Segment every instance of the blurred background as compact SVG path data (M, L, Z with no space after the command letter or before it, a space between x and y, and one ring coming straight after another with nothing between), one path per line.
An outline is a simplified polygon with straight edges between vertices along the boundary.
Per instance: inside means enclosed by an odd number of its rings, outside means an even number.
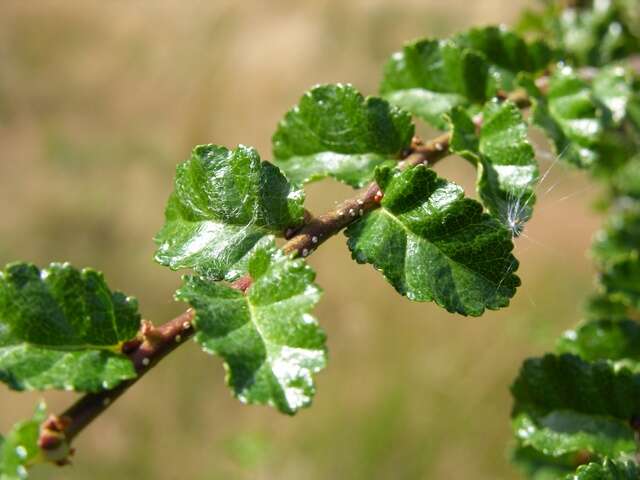
M521 8L532 1L405 0L227 1L1 1L0 6L0 264L20 258L41 264L60 259L103 270L111 286L138 297L144 317L159 323L171 318L185 307L171 300L181 276L153 263L153 236L160 227L176 164L186 158L195 143L252 144L269 160L270 138L279 119L313 83L349 81L365 93L375 95L384 60L405 41L421 36L443 36L473 25L515 21ZM310 258L326 295L316 311L329 336L330 365L319 377L315 406L290 419L267 408L243 406L229 395L220 360L201 353L195 344L183 347L153 371L78 439L73 468L35 470L34 479L322 479L518 479L508 460L510 396L508 388L524 357L548 350L558 333L579 321L582 301L592 282L592 270L584 253L600 220L591 207L598 193L581 174L554 164L543 140L538 140L542 170L552 169L541 185L535 216L516 243L523 283L510 308L475 318L454 317L431 304L414 304L397 295L375 270L352 262L340 234ZM2 387L0 391L0 432L30 413L40 395L14 393ZM308 208L318 213L351 194L348 189L329 181L309 187ZM473 169L461 159L450 158L436 168L473 193ZM45 394L52 411L63 409L73 394Z

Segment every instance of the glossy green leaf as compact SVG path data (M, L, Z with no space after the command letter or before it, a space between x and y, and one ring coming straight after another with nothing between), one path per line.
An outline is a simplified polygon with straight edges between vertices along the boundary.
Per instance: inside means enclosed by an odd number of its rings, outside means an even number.
M529 44L520 36L504 27L490 26L479 28L474 28L455 37L455 42L464 47L483 54L486 58L490 65L490 74L497 87L513 91L515 77L518 73L523 72L537 73L545 69L551 61L553 56L551 49L542 41L537 41Z
M620 65L616 65L602 68L598 71L592 82L592 86L594 97L605 106L610 113L613 121L615 125L620 125L629 115L629 108L634 108L630 105L638 101L638 96L633 87L634 80L632 72Z
M636 464L630 461L618 461L609 459L605 459L602 463L597 463L593 462L579 467L575 473L566 476L564 480L637 480L640 476L640 467Z
M34 464L43 461L40 450L38 446L38 441L40 424L44 421L46 417L44 404L41 402L38 406L32 418L14 425L11 431L3 439L0 435L0 480L25 480L28 476L27 469Z
M551 78L547 95L543 95L530 78L525 76L519 77L519 83L528 93L532 102L532 112L531 119L532 123L542 129L552 142L556 153L561 160L582 168L590 167L600 160L601 154L599 147L602 139L604 127L601 116L589 87L568 66L559 69Z
M253 253L248 264L248 271L252 279L251 286L244 295L239 291L220 284L208 282L198 277L186 277L184 285L177 293L177 298L189 302L196 310L196 340L208 352L223 357L228 374L227 381L234 393L242 402L273 405L284 413L292 414L311 403L315 390L313 375L325 367L326 359L325 336L314 317L309 313L320 298L321 291L313 282L315 275L302 259L292 259L273 247L262 247Z
M40 270L31 264L15 263L7 266L0 274L0 379L16 390L49 389L63 389L86 391L97 391L115 386L124 380L134 378L136 374L131 361L119 352L122 343L136 337L140 324L137 301L118 292L110 291L101 273L88 269L79 271L66 264L52 264L46 269Z
M191 268L207 278L232 280L238 277L245 268L248 254L270 234L281 234L288 228L300 225L304 219L303 192L291 186L278 168L267 162L262 162L257 152L252 148L241 146L233 150L213 145L200 145L193 150L191 158L177 167L174 191L169 200L165 213L166 223L155 238L158 248L155 258L160 263L174 269Z
M578 8L560 9L560 2L546 2L546 7L541 11L536 12L529 10L520 25L522 29L554 44L566 60L578 65L603 65L637 52L640 46L637 18L638 5L636 0L607 0L603 1L582 1L577 3Z
M601 273L600 280L606 294L616 300L636 309L640 309L640 208L634 204L629 204L612 215L604 228L597 233L592 250Z
M511 460L526 477L530 480L563 480L567 474L575 471L577 465L575 455L571 454L558 457L552 457L544 454L530 447L519 445L514 450L511 456Z
M461 109L455 108L450 115L452 134L450 150L474 162L478 169L477 189L484 206L516 235L522 231L523 225L531 216L535 199L534 187L539 177L539 172L533 149L528 140L527 125L517 107L511 102L500 103L492 101L487 103L483 111L483 122L479 135L471 118Z
M541 415L557 410L572 410L579 413L608 416L625 421L640 413L640 376L633 375L627 368L616 369L610 363L602 361L594 362L587 362L576 356L568 354L556 355L547 354L543 357L526 359L516 380L512 386L512 394L516 402L514 414L524 411L534 411Z
M607 360L613 361L618 367L623 365L634 371L640 370L640 324L634 321L628 320L612 321L608 319L586 323L574 330L567 331L558 342L557 349L559 353L572 353L588 361Z
M487 99L488 91L489 66L483 55L463 47L451 40L442 41L426 39L406 44L402 51L394 53L386 65L380 89L381 95L392 103L405 109L436 127L443 130L447 128L447 123L443 115L449 113L454 106L466 106L472 103L482 103Z
M511 253L513 247L510 232L494 218L483 212L480 203L465 197L461 188L440 178L431 170L422 165L401 172L390 168L380 168L377 174L377 181L384 193L380 208L368 214L346 230L349 247L357 263L370 263L383 274L398 292L415 301L434 301L451 312L476 316L481 315L486 308L495 309L506 306L520 282L514 272L519 264Z
M637 447L633 431L627 422L603 416L589 415L567 410L557 410L543 415L522 411L513 418L513 428L516 437L522 446L529 446L548 456L557 457L569 454L582 454L588 452L599 457L617 457L621 455L636 453Z
M374 97L364 97L351 85L334 84L318 86L304 94L299 103L285 115L273 137L274 162L283 170L292 182L303 183L330 176L355 187L362 186L373 178L374 168L386 161L397 161L402 151L410 146L414 131L410 115L380 98Z

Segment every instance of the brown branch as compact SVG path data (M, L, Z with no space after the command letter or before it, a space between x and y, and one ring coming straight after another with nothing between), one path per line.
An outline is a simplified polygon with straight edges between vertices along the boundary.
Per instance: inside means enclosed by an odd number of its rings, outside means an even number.
M122 350L132 361L138 376L121 384L113 389L85 395L60 415L51 415L41 426L39 445L48 459L59 464L67 464L70 443L75 437L163 358L194 334L193 322L196 311L190 309L169 322L157 327L148 322L144 322L138 338L124 345ZM328 239L366 214L378 208L383 195L376 182L372 182L363 192L351 199L346 200L335 209L316 217L305 211L305 221L301 229L287 231L284 236L289 239L282 248L284 252L306 257ZM409 149L402 154L399 168L408 168L422 164L432 166L450 154L450 133L445 133L425 143L415 136ZM522 109L529 107L531 102L525 91L518 90L507 94L498 93L498 98L511 101ZM232 287L244 292L251 286L251 277L245 276L232 283ZM543 76L536 80L537 86L544 92L548 89L549 77ZM581 69L581 75L586 79L593 78L595 70L591 68ZM636 71L640 71L640 57L631 57L630 63ZM483 120L479 117L474 120L479 129Z
M194 334L193 321L196 313L192 308L172 320L162 325L155 327L150 322L144 321L138 338L123 345L123 351L131 360L137 373L137 377L124 382L113 389L87 394L82 397L59 416L51 415L41 426L38 444L49 460L62 464L66 463L69 444L81 431L108 408L119 397L141 378L162 359Z

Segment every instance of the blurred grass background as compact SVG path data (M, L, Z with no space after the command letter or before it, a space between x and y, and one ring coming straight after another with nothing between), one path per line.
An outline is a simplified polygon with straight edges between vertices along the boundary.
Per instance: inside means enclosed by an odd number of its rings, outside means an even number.
M351 82L367 94L375 94L384 60L406 40L425 35L442 36L473 25L513 21L527 1L405 0L230 1L198 2L3 0L0 6L0 265L18 258L42 264L58 259L103 270L111 285L139 298L144 316L157 322L167 321L184 308L171 300L180 276L152 263L152 237L161 225L176 163L186 158L195 143L251 144L270 159L270 137L278 120L310 85L325 82ZM455 317L430 304L413 304L397 295L372 268L351 263L342 235L330 241L310 259L326 292L317 313L329 336L330 365L319 377L315 406L291 419L264 408L243 406L228 394L220 360L201 354L196 345L185 346L140 383L78 439L73 468L35 470L35 479L339 479L509 479L518 477L507 461L510 401L508 388L523 358L550 348L556 335L579 319L581 301L591 284L591 269L584 253L600 220L588 207L597 194L581 175L556 165L540 187L538 208L523 237L516 240L523 285L509 309L476 318ZM0 431L29 414L40 395L15 393L0 389ZM321 212L350 192L332 181L309 188L308 207ZM473 171L463 160L449 159L437 168L473 192ZM67 405L72 394L45 394L54 412ZM542 157L543 171L553 165L547 154Z

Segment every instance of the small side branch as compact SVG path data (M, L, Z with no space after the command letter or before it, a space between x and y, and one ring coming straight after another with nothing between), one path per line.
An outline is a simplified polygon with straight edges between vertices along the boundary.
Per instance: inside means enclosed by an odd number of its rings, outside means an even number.
M116 388L95 393L86 394L60 415L52 415L42 424L39 439L39 446L45 453L48 459L60 463L65 463L66 458L56 458L65 456L69 449L65 447L87 426L96 418L109 408L111 404L141 378L161 360L194 334L193 321L195 314L194 309L189 309L176 318L156 328L147 322L143 322L139 338L123 346L123 352L127 354L133 363L138 377L121 383Z

